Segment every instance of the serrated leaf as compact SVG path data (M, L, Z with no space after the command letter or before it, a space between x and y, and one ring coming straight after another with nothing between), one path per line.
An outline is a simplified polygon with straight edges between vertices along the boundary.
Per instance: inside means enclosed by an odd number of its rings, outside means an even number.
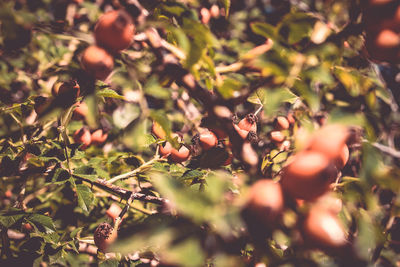
M26 220L35 225L39 230L45 232L47 235L56 231L56 228L51 218L47 216L39 214L32 214L27 217L26 216Z
M82 184L78 184L77 186L76 184L76 191L78 199L78 206L83 210L85 214L89 214L90 208L94 202L94 196L92 192L88 186Z
M17 209L12 209L4 213L0 214L0 223L3 227L8 228L12 227L15 223L22 219L22 218L27 215L22 211Z
M202 177L206 174L205 173L201 171L197 170L190 170L186 172L182 175L181 179L182 178L184 180L191 180Z

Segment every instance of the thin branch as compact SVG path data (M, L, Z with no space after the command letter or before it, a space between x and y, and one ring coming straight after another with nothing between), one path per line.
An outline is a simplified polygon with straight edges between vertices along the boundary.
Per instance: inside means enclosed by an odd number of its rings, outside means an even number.
M148 195L141 193L134 193L134 192L115 185L109 183L107 180L101 179L92 180L81 176L76 174L72 174L72 177L76 178L84 182L86 182L98 188L111 194L119 197L124 200L131 200L129 201L138 200L148 202L156 204L162 204L168 202L166 199L158 197Z
M114 177L106 181L111 184L112 184L119 180L122 180L130 178L136 176L138 173L143 172L148 169L151 168L154 163L159 161L163 161L167 160L156 155L154 158L147 162L146 162L134 170L120 175Z
M380 151L389 155L396 158L400 158L400 151L398 151L392 148L375 142L376 143L370 143L372 146L380 150ZM365 140L364 142L366 142Z

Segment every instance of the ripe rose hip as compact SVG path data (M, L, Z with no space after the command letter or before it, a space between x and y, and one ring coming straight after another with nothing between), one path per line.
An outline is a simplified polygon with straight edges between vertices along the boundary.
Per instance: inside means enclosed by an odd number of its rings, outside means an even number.
M71 96L76 98L79 97L80 93L80 88L79 84L75 81L70 81L68 82L60 82L55 84L52 88L52 95L55 97L59 95L64 96Z
M216 136L213 132L207 130L199 134L199 141L201 146L204 150L208 150L214 147L218 144L218 140Z
M328 210L320 207L316 206L310 209L302 225L303 234L305 239L307 243L313 247L323 249L341 248L347 244L346 235L342 225L337 216Z
M324 154L327 158L336 162L341 162L341 156L343 152L343 147L349 135L349 132L347 128L341 125L331 124L333 125L328 125L321 128L312 135L307 144L306 147L307 150L317 152Z
M100 47L92 45L85 49L82 55L81 61L82 67L87 73L91 75L95 78L101 80L105 80L109 75L113 69L114 65L114 60L112 56L104 49Z
M100 145L104 143L107 139L108 135L107 133L104 133L102 129L99 129L95 131L91 134L91 144L96 145Z
M285 137L281 131L271 131L270 133L270 137L273 142L276 143L280 143L284 141L285 139Z
M182 145L179 150L172 148L170 156L170 158L173 162L177 163L181 163L187 160L189 160L188 159L190 155L190 151L186 146Z
M288 119L286 117L282 116L278 116L275 120L274 123L276 131L277 130L284 130L289 129L290 125Z
M154 121L152 125L151 132L152 130L152 134L156 136L157 138L162 139L166 139L166 133L160 124L155 121Z
M262 179L253 184L250 189L247 199L247 201L242 210L242 216L252 237L256 240L262 240L266 236L270 234L272 229L276 227L282 215L284 206L284 198L282 189L280 184L268 179Z
M75 142L75 143L82 144L80 148L82 149L86 149L91 143L91 135L89 130L85 128L81 128L81 129L76 130L74 134L73 133L73 138Z
M234 128L242 139L247 139L247 137L249 133L249 131L241 129L238 125L234 124L234 126L233 124Z
M117 230L113 228L110 224L106 223L101 223L96 229L94 235L94 241L96 245L101 252L105 253L110 245L116 240L117 236Z
M237 124L240 129L250 132L249 131L257 132L257 126L256 121L257 123L257 117L253 114L249 114L244 118Z
M84 120L87 115L89 111L89 109L86 103L84 102L79 103L75 104L75 109L74 109L72 118L76 120Z
M173 146L172 148L172 146L169 142L165 142L164 144L159 145L159 151L162 157L166 158L167 157L171 154Z
M285 192L293 198L296 198L308 200L312 200L322 195L329 190L331 184L336 178L337 173L336 168L324 154L312 151L304 151L297 154L291 159L287 166L285 166L282 172L281 181L282 186Z
M109 50L113 52L117 52L122 50L128 48L132 42L135 31L135 27L129 14L123 10L113 10L115 11L110 11L102 15L99 19L95 27L94 32L95 38L98 45L104 47Z

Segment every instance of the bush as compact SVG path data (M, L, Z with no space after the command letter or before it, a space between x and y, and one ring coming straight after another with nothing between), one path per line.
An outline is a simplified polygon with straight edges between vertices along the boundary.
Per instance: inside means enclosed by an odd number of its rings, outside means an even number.
M398 1L328 1L318 0L296 1L172 1L16 0L0 2L0 200L1 261L4 266L82 266L86 265L131 266L398 266L400 246L399 115L399 64L400 53L399 20L400 9Z

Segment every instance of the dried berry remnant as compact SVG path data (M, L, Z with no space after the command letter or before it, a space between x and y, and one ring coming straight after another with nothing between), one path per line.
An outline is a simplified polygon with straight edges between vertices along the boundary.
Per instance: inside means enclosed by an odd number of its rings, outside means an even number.
M100 80L104 80L108 77L112 70L114 66L114 60L112 56L104 49L100 47L92 45L90 46L83 52L81 62L83 69L89 74L95 78Z
M113 52L117 52L122 50L128 48L132 42L135 31L135 27L131 18L129 14L123 10L114 10L106 13L101 16L95 27L94 33L97 44Z
M99 250L103 252L106 252L109 246L116 240L117 236L117 232L110 224L106 223L101 223L96 229L94 235L94 241Z
M64 97L71 97L75 98L79 97L80 93L80 88L79 84L75 81L68 81L70 82L66 82L56 83L52 88L52 94L55 98L57 96Z

